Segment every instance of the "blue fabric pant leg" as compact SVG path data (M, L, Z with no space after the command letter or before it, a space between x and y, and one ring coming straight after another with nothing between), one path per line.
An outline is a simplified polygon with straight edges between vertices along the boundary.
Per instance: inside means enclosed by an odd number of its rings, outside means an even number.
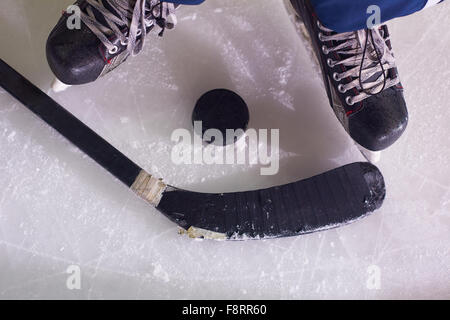
M310 0L320 21L327 27L337 32L354 31L367 28L367 22L373 12L367 13L369 6L375 5L380 8L381 20L382 23L395 18L411 14L424 8L429 3L435 3L440 2L435 0Z

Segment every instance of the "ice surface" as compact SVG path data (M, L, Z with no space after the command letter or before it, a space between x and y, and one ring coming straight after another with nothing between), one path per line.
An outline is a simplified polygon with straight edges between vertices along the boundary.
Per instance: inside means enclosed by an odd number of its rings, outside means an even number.
M384 207L371 217L340 229L289 239L229 243L193 240L177 235L177 228L36 118L0 89L0 298L11 298L382 298L450 298L450 192L449 137L450 62L447 53L450 41L450 4L445 4L391 23L392 38L410 112L410 123L407 133L394 147L385 152L379 166L385 176L388 194ZM201 7L183 7L179 12L179 25L162 39L151 36L143 53L96 83L51 94L54 98L140 165L172 184L200 191L233 191L284 183L307 177L362 158L331 112L319 77L279 0L209 0ZM170 135L175 128L190 128L190 115L196 100L204 91L225 86L240 93L249 104L252 128L280 128L282 156L280 173L276 176L259 176L259 166L174 166L170 160ZM0 15L0 56L45 91L49 90L52 76L45 59L45 40L64 7L72 1L48 0L3 0ZM66 288L67 267L78 265L81 271L81 291ZM380 282L371 282L378 273Z

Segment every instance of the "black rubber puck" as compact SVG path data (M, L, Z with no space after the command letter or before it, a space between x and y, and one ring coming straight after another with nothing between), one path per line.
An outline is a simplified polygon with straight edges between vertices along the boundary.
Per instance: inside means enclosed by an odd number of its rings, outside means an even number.
M249 121L249 110L244 100L239 95L232 91L225 89L215 89L204 94L197 102L192 115L192 122L201 121L201 134L204 141L212 143L216 140L214 136L210 137L204 133L210 129L218 129L222 134L223 145L234 143L239 137L237 135L233 141L227 141L226 136L227 129L237 130L241 129L242 131L246 131ZM195 133L200 134L200 132Z

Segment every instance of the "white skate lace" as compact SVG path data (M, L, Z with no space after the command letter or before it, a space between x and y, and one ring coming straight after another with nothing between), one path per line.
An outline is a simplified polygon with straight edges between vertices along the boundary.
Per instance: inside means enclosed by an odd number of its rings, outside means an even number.
M113 35L117 36L123 46L127 46L126 50L130 54L134 56L138 54L144 46L147 32L147 28L158 28L161 30L159 35L162 36L164 30L173 28L177 22L175 14L175 4L157 0L86 0L87 4L86 12L81 12L81 19L85 24L99 39L107 49L110 54L114 54L118 52L119 48L111 42L109 38ZM98 11L103 16L107 26L98 21L94 13L94 9ZM105 7L103 3L107 3L116 12L112 13L110 9ZM126 30L124 34L123 30Z
M352 96L347 96L346 103L350 105L360 102L389 88L398 84L400 80L397 74L392 78L388 76L390 69L396 68L395 61L393 54L386 43L390 37L383 37L379 28L360 30L355 32L335 33L331 30L318 23L319 29L328 33L333 32L333 35L326 35L319 32L319 38L322 42L333 41L338 41L337 45L333 47L322 46L322 50L324 54L335 52L342 57L339 61L328 58L327 62L330 67L334 67L340 65L347 67L347 71L341 73L335 72L332 77L335 81L340 82L344 79L349 77L354 79L346 84L340 83L337 88L342 94L354 88L358 90L359 94Z

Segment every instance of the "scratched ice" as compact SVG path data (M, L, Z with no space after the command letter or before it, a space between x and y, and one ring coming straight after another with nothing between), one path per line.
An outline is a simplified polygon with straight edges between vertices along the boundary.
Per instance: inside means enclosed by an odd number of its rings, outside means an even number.
M408 132L394 147L384 153L379 166L386 178L388 194L384 207L371 217L344 228L291 239L229 243L191 240L177 234L177 228L160 214L138 199L123 186L32 115L5 93L0 90L0 298L272 298L450 298L450 163L449 124L450 118L450 61L446 53L450 40L450 3L420 13L391 23L392 38L411 116ZM179 25L161 40L151 36L143 53L96 83L51 95L58 101L140 165L172 184L200 191L231 191L280 184L307 177L361 158L330 110L321 82L302 42L297 36L279 0L209 0L200 7L184 7L179 12ZM175 128L190 128L190 115L195 101L205 91L223 86L239 92L250 105L252 128L280 128L282 157L278 176L259 176L259 166L174 166L170 160L170 135ZM45 40L61 11L71 0L3 0L0 15L0 56L44 90L48 90L52 77L45 60ZM72 265L80 266L81 290L68 290L66 269Z

